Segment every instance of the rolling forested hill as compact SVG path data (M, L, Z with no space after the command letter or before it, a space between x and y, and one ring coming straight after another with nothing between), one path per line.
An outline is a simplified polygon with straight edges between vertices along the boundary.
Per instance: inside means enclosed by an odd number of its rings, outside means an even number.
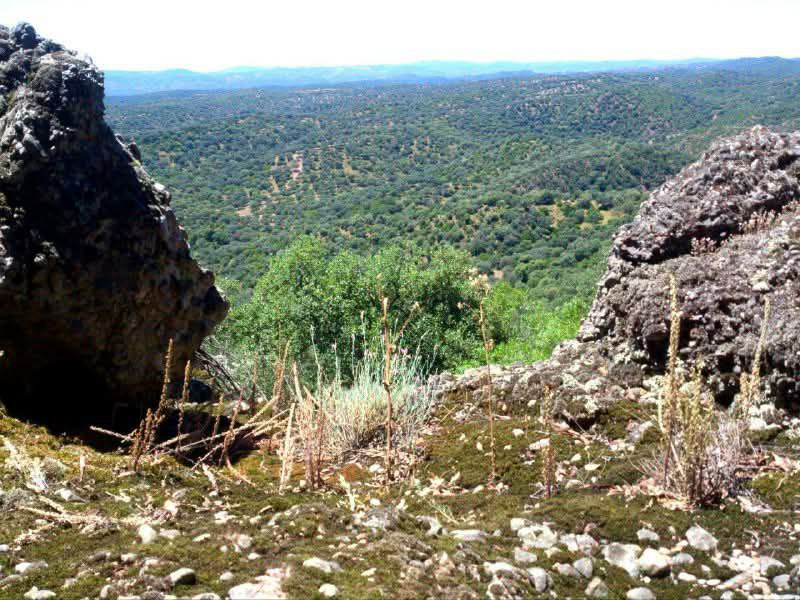
M641 72L518 77L454 83L393 85L346 85L337 87L160 94L109 99L108 116L114 128L140 145L145 167L173 191L173 203L200 260L222 274L252 285L271 255L304 233L321 236L337 247L366 252L395 242L429 249L443 243L468 250L480 270L492 276L526 284L542 299L559 302L578 293L590 293L611 236L622 220L630 219L647 192L696 157L711 138L761 123L781 128L800 127L800 62L777 59L753 59Z

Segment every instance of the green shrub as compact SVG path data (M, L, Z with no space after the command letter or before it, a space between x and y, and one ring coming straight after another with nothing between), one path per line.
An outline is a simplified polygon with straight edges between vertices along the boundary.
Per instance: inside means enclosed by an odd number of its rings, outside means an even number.
M487 321L495 345L490 358L493 363L502 364L511 364L517 362L532 362L548 358L557 344L576 335L582 319L588 310L589 303L584 297L578 296L553 309L540 300L528 289L500 282L491 289L486 303ZM475 355L465 362L461 366L468 367L480 365L476 348Z
M420 304L404 331L401 351L417 354L429 370L453 368L471 354L479 338L475 316L480 294L474 287L470 261L466 254L444 247L427 256L407 249L388 248L371 257L365 257L346 251L334 253L331 247L313 237L303 237L274 257L259 280L249 301L236 305L210 343L211 349L240 361L256 355L264 359L277 355L288 342L290 360L296 360L306 380L315 381L318 367L328 376L336 372L336 355L344 357L340 366L345 382L352 379L354 367L372 340L380 339L381 297L388 297L393 326L397 329L409 318L415 304Z

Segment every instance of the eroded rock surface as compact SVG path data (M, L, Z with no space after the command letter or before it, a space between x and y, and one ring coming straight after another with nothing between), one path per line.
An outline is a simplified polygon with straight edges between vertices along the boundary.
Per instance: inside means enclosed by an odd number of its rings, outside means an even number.
M780 406L797 409L800 399L800 214L796 204L800 196L800 132L782 135L757 126L743 135L717 140L704 155L654 192L644 204L635 220L621 228L615 238L605 274L599 283L597 296L576 340L561 344L548 361L496 370L493 379L498 396L508 403L529 404L540 398L546 385L554 389L557 412L574 421L589 420L615 400L641 395L645 377L663 372L669 341L669 296L671 275L677 280L679 303L683 314L680 340L681 356L689 366L701 363L718 400L728 404L737 394L741 372L750 370L761 330L766 298L772 302L762 368L767 396ZM440 389L450 395L482 393L486 370L476 369L458 378L445 379Z
M180 378L183 365L215 325L225 316L228 305L214 286L214 278L191 258L186 236L169 207L169 191L151 179L139 163L137 148L123 145L104 121L103 75L91 62L38 35L29 24L10 29L0 26L0 389L8 407L37 405L48 411L59 405L76 414L78 398L100 402L157 401L168 339L175 338L175 379Z

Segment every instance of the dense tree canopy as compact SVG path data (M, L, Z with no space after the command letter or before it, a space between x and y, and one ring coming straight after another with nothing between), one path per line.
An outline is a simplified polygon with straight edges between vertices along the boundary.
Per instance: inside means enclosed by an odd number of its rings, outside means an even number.
M223 277L221 284L236 306L215 339L247 363L255 352L269 361L288 343L293 356L311 377L318 361L325 371L343 370L378 337L381 296L388 296L394 328L407 319L415 302L421 303L405 333L403 345L435 369L477 363L480 353L474 268L495 284L486 305L495 346L492 359L506 362L544 358L560 339L574 335L601 272L614 230L634 215L646 194L700 153L712 138L760 123L780 128L800 127L800 70L796 62L764 59L626 72L496 78L469 82L396 85L342 85L337 87L165 94L111 100L107 114L115 129L139 143L145 167L172 190L174 208L189 234L195 256Z
M190 236L194 253L217 272L239 280L250 291L271 257L301 235L313 234L340 248L367 255L389 245L410 245L428 251L445 244L471 253L477 267L492 278L525 284L541 299L559 305L579 291L588 296L612 234L620 222L630 219L647 192L696 156L712 137L760 122L778 127L800 124L800 75L784 63L764 60L636 72L504 78L458 83L403 85L349 85L321 89L265 90L145 96L111 101L108 115L116 130L137 140L143 151L144 165L173 190L175 207Z

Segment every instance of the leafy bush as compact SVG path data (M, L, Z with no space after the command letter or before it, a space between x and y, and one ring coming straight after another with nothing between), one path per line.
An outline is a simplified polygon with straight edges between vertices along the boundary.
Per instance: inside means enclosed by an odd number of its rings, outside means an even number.
M491 336L495 343L491 356L491 362L499 364L509 364L517 362L532 362L548 358L555 347L559 342L575 336L590 304L586 298L578 296L555 308L551 308L536 298L530 290L500 282L492 288L486 301L487 322ZM476 358L472 358L461 366L477 366L481 362Z
M479 336L475 317L480 295L472 283L473 275L468 257L463 253L444 247L427 256L397 247L388 248L369 258L346 251L335 254L326 243L311 237L302 237L275 257L259 280L249 301L235 306L211 343L212 349L243 361L256 354L264 359L278 355L288 343L290 359L297 361L305 380L315 381L318 368L330 377L339 369L345 382L352 381L357 363L372 341L380 338L381 297L388 297L394 328L399 329L408 319L403 338L405 350L418 355L427 369L437 370L454 367L474 350ZM349 357L337 366L337 356Z

